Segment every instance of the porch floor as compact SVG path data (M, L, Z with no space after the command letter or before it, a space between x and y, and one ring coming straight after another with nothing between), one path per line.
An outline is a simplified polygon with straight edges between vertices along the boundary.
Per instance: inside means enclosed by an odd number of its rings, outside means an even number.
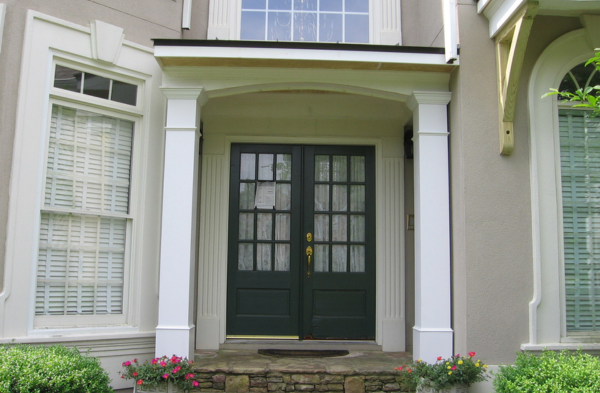
M370 392L407 392L411 389L393 368L410 362L411 354L406 352L383 352L379 350L370 350L350 349L347 356L318 358L296 357L277 357L258 354L257 349L224 349L213 351L199 351L195 353L194 366L200 390L210 392L244 393L248 392L261 393L276 393L296 391L303 392L361 393Z

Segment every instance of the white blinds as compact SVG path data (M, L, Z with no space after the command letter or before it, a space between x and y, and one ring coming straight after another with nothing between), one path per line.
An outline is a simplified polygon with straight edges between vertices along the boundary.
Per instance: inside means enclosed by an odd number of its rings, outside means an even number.
M559 110L560 132L564 240L566 308L567 332L575 332L600 331L600 118L589 118L589 112L574 110Z
M41 213L40 240L37 272L36 315L84 315L119 314L123 312L123 295L126 236L128 217L130 168L133 131L133 122L66 107L54 105L49 140L44 206Z

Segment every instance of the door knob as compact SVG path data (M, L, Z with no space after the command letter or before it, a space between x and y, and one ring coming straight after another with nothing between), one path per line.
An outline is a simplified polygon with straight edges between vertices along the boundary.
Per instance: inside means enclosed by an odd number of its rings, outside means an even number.
M308 257L308 264L307 273L307 277L310 278L311 274L311 257L313 253L313 250L311 246L308 246L306 249L306 254Z

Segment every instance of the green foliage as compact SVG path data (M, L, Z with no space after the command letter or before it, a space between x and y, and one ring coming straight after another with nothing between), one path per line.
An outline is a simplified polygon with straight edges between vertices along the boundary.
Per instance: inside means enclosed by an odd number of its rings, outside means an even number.
M574 353L567 351L556 352L545 350L538 356L527 352L519 353L514 366L502 366L496 375L493 383L496 393L541 393L546 392L550 393L565 392L571 393L600 392L600 360L596 357L578 351Z
M577 89L574 93L570 92L563 92L556 90L558 89L551 88L549 93L544 94L541 98L554 95L558 95L568 101L581 103L573 105L573 107L578 107L592 109L593 111L591 116L600 116L600 85L595 86L589 86ZM592 63L599 72L600 70L600 52L596 52L594 57L590 58L585 64L586 66ZM600 47L595 50L600 50Z
M446 388L459 384L463 384L468 386L474 383L483 381L488 378L487 369L487 365L482 364L480 360L474 361L475 352L469 352L468 356L464 357L457 355L447 359L438 356L437 362L431 364L418 360L409 365L396 368L402 376L412 378L414 385L418 385L435 388L440 390Z
M21 345L0 345L0 392L5 393L110 393L114 392L109 385L111 381L106 371L102 368L98 359L94 357L81 355L77 348L68 348L58 345L48 347Z
M140 365L136 358L131 361L127 361L122 364L124 370L121 374L121 378L128 379L134 379L137 385L157 386L161 382L165 382L169 381L178 387L186 391L198 386L198 382L193 379L194 377L192 366L193 362L185 358L177 357L174 355L170 358L164 356L160 358L155 358L150 362L146 361L145 363Z

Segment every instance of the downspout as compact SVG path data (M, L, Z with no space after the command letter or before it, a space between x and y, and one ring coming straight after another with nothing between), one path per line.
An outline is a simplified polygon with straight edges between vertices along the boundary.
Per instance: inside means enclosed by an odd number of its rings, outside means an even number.
M443 23L444 33L445 57L446 63L453 64L458 58L458 48L457 7L456 0L441 0L442 2Z
M182 29L187 30L191 29L191 22L192 4L192 0L183 0L182 21Z

